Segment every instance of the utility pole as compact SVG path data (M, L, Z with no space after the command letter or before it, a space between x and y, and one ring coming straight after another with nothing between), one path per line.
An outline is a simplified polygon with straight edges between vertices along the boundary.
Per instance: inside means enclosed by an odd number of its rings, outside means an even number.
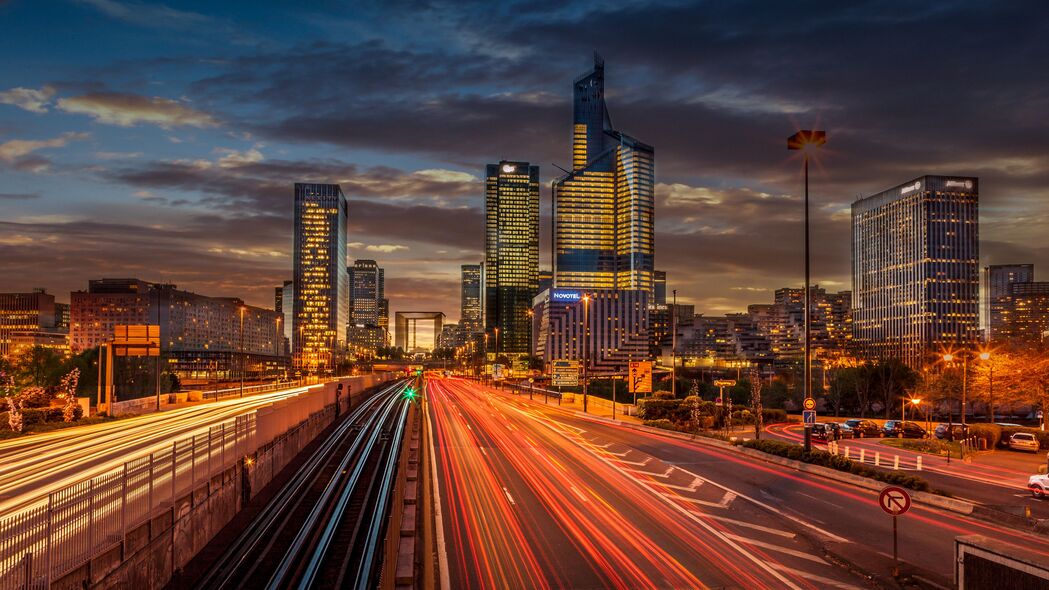
M676 288L672 292L672 312L671 316L672 324L672 349L671 353L672 359L672 393L675 399L676 397L676 317L677 313L676 302Z
M244 371L245 367L244 358L244 314L246 308L242 305L240 308L240 361L240 390L239 394L241 398L243 398L244 390Z

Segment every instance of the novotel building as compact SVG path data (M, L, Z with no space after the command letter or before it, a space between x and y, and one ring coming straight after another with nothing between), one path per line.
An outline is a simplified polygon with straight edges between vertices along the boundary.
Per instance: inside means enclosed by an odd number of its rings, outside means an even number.
M918 369L940 351L976 341L979 335L979 278L978 179L974 177L942 176L923 176L852 203L853 340L861 356L869 359L897 357Z
M554 360L589 360L590 371L596 374L625 371L631 361L649 360L649 335L648 292L644 290L603 290L549 289L538 294L533 302L533 354L542 358L548 368ZM583 345L588 332L590 339L590 346ZM584 329L589 319L590 331Z

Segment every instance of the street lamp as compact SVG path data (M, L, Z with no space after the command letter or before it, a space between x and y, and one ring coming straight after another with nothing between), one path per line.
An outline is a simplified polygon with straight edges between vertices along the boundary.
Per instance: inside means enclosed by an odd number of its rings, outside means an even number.
M995 423L995 413L993 393L993 363L988 363L988 404L990 423ZM979 360L986 362L990 361L991 357L990 351L984 351L979 354Z
M244 374L245 370L244 347L244 315L246 310L246 306L242 305L239 307L240 329L240 390L239 395L242 399L244 391Z
M589 354L590 348L589 343L590 337L589 310L590 294L584 294L582 298L584 305L583 351L583 412L586 413L588 408L588 376Z
M788 138L788 150L800 150L803 155L804 177L804 233L805 249L804 320L804 395L806 399L811 398L811 343L810 324L811 308L810 285L810 232L809 209L809 158L813 151L826 143L826 132L821 130L801 130ZM805 434L804 445L806 451L811 450L811 426L806 425L804 429Z

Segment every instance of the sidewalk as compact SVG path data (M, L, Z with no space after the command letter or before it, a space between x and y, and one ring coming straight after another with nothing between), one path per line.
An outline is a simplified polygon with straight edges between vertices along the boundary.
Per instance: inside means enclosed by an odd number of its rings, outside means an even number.
M560 404L557 397L544 395L542 390L536 389L531 396L532 402L555 407L568 411L583 415L583 398L582 394L565 393L561 395ZM613 419L612 401L592 395L587 399L587 416ZM529 393L527 389L521 390L507 387L501 388L474 382L477 386L489 391L519 398L529 399ZM628 404L616 403L615 420L630 424L642 424L642 420L633 416L625 415Z

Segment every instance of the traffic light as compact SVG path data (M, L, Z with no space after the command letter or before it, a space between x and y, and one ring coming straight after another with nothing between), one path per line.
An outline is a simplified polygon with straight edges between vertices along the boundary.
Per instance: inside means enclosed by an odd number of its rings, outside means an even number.
M404 396L407 400L411 401L415 400L416 393L414 387L410 387L405 390Z

